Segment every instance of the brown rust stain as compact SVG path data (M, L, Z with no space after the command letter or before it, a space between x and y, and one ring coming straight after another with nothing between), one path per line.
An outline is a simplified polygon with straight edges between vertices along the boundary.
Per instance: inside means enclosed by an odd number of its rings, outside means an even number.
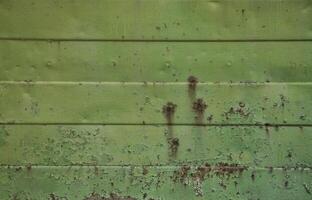
M237 114L241 116L242 117L249 117L250 113L249 109L247 108L246 107L245 103L241 102L240 103L239 101L238 106L234 107L230 107L230 109L224 113L224 115L227 120L229 119L231 115L237 115Z
M174 137L172 138L168 138L167 141L169 146L170 152L170 156L175 158L177 154L179 145L180 145L179 143L179 139Z
M125 197L118 196L117 194L115 194L111 193L109 197L105 197L100 195L101 194L93 193L88 197L84 198L84 200L135 200L137 199L129 196Z
M203 99L201 98L197 98L199 99L195 99L197 100L193 102L192 108L195 113L196 113L195 120L197 124L201 124L203 123L204 113L207 107L207 105Z
M162 110L167 122L167 127L168 131L166 134L167 141L169 150L169 155L170 159L175 159L178 151L179 143L179 139L175 137L174 138L173 127L172 125L173 121L174 115L176 111L177 105L171 102L168 102L167 104L163 106Z
M166 117L167 123L168 124L172 124L173 119L175 111L176 111L177 105L171 102L168 102L167 104L163 106L162 111L165 117Z
M52 194L49 194L49 200L68 200L68 198L66 197L60 197L54 194L55 193L50 193Z
M198 81L198 79L194 76L190 75L192 76L189 76L187 80L188 82L188 91L189 97L191 101L194 101L196 97L196 89Z
M173 175L172 180L175 182L179 182L185 186L192 186L196 195L199 196L203 196L203 190L202 185L205 179L211 177L215 175L221 178L225 177L229 178L231 175L240 174L245 170L248 169L246 168L248 167L237 164L219 163L213 166L207 163L205 164L192 169L190 166L185 165L180 168L180 170L175 171ZM220 186L225 190L227 186L222 182L221 181Z
M190 173L189 172L191 171L191 167L186 165L182 166L179 170L174 172L173 180L176 182L178 179L181 183L185 183L185 180L190 177L194 179L200 180L201 182L204 181L208 174L220 176L219 177L229 176L233 174L242 173L245 169L246 171L248 167L237 164L221 163L223 162L221 162L213 166L207 163L201 166L195 167L197 168Z

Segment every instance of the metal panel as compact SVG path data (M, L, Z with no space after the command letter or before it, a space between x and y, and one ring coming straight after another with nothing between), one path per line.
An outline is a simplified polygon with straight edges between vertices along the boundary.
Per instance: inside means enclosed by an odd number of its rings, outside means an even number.
M312 15L311 8L312 4L311 0L224 0L218 1L196 0L100 0L79 0L73 1L56 0L52 1L40 0L7 0L0 3L0 38L37 38L74 39L110 39L121 40L125 39L144 40L168 40L243 40L276 39L282 40L295 39L312 39L312 25L311 21Z
M306 152L312 142L312 127L241 127L237 126L225 127L176 126L171 127L161 126L84 126L78 125L74 126L64 125L10 125L1 127L0 154L2 164L9 165L50 165L54 166L75 165L168 165L184 164L195 165L208 163L214 165L221 163L239 164L251 167L300 167L312 166L312 155ZM123 138L132 138L127 140Z
M277 169L272 171L269 169L242 169L238 171L221 165L212 169L206 166L193 167L189 169L188 166L159 167L155 166L132 167L128 166L120 167L113 166L109 167L30 167L18 168L20 167L0 168L0 184L3 185L0 195L0 199L30 199L35 200L56 199L103 200L105 196L109 200L119 199L123 200L144 199L216 199L220 200L237 199L275 199L292 200L296 199L305 200L311 200L311 185L312 173L308 170L287 170Z
M0 67L0 80L54 81L108 81L118 82L125 81L135 82L148 81L185 82L190 75L196 76L199 82L251 82L265 82L269 81L278 82L307 82L312 81L312 67L312 42L186 42L67 42L29 41L0 41L0 56L1 60Z
M246 83L230 84L205 84L191 85L187 83L106 83L86 82L82 83L72 82L52 82L23 83L10 82L0 84L0 108L1 112L0 123L77 123L86 124L91 123L114 124L222 124L290 124L304 125L310 124L312 120L311 116L312 87L311 83L284 83L250 84Z
M306 200L312 198L312 157L311 153L312 99L312 30L312 1L307 0L90 0L0 0L0 200L65 200L202 199L291 200L295 199Z

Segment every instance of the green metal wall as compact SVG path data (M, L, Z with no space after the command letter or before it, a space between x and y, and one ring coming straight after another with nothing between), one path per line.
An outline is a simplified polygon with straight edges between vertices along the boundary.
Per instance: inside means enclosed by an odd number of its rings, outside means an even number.
M312 6L311 0L79 0L0 0L0 200L130 200L137 199L156 200L186 199L255 200L312 200Z

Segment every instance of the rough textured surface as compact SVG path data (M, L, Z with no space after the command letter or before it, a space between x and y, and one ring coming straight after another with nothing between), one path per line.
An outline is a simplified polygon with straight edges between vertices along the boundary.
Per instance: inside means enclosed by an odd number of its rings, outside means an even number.
M170 138L168 135L166 126L96 126L42 125L10 125L0 127L0 155L2 163L8 165L26 165L30 163L34 165L164 165L203 164L207 162L212 165L223 162L232 164L238 163L252 167L305 167L312 166L312 155L307 152L312 141L311 127L302 128L298 127L214 127L186 126L173 126ZM175 148L175 155L174 160L168 152ZM125 136L131 138L124 140Z
M119 199L212 199L218 199L222 200L235 199L278 199L289 200L298 199L307 200L311 199L312 178L312 174L310 170L291 170L275 169L271 172L270 169L245 169L240 167L239 170L220 170L220 166L209 171L203 166L194 166L186 171L187 166L157 167L145 167L149 172L144 175L144 167L118 167L114 166L98 167L81 167L33 167L30 171L24 168L20 169L13 167L2 167L0 170L1 199L23 199L43 200L47 199L51 200L51 193L57 199L89 200L108 199L113 194L118 194Z
M194 200L198 199L235 200L312 200L312 75L312 0L136 0L0 0L0 200Z

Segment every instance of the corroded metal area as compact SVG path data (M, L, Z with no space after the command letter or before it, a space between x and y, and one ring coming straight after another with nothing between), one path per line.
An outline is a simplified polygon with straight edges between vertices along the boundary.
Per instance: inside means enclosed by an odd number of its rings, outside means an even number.
M174 199L265 200L308 200L312 199L312 69L312 2L308 0L141 0L77 0L73 1L55 0L0 0L0 200L170 200Z

